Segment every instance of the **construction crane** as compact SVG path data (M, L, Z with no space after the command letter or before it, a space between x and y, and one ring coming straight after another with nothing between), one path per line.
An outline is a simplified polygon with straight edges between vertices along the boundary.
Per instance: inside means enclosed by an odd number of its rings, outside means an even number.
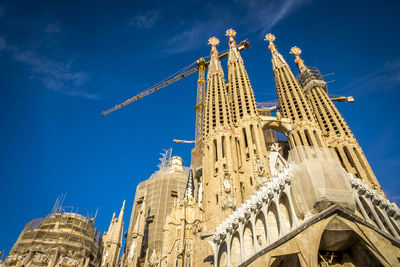
M353 97L351 96L346 96L348 97L342 96L338 97L331 98L332 101L337 102L342 102L347 101L349 103L354 103L355 101Z
M179 143L192 144L197 143L193 140L183 140L173 139L173 143L174 141L177 145Z
M121 108L146 96L151 94L188 76L196 72L199 72L199 75L197 83L197 91L196 104L195 108L196 112L195 140L197 141L201 139L202 134L203 122L204 103L205 95L205 72L210 62L205 60L209 58L209 56L201 58L189 65L156 84L144 91L120 104L100 113L104 116ZM251 46L247 39L236 46L239 51L245 50ZM219 60L225 59L228 55L229 51L226 51L219 55Z
M257 102L257 105L259 109L267 109L271 111L275 111L275 110L279 109L279 104L277 100L273 100L275 101L265 102ZM330 97L331 101L336 102L344 102L346 101L350 103L354 103L355 101L353 96L333 96L335 97Z

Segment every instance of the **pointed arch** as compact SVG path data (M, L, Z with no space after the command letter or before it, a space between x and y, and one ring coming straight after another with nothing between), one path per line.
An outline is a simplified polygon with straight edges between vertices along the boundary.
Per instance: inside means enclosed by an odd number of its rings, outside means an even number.
M243 241L245 258L247 258L254 254L255 251L253 239L253 232L252 226L250 222L247 222L247 223L244 228L243 233Z
M280 230L277 212L277 208L274 202L271 202L269 205L267 214L268 232L267 232L269 243L273 243L275 241L279 238L279 228Z
M231 245L231 265L234 266L238 266L241 262L241 257L240 240L239 233L237 232L236 231L232 238Z
M227 267L227 246L226 242L224 242L219 246L218 257L218 267Z
M259 248L263 248L266 247L267 243L267 233L266 229L267 229L266 223L266 219L262 211L256 216L255 223L255 233L258 244L261 247Z
M285 192L282 192L282 193L279 199L279 204L282 218L284 226L284 227L288 232L293 227L294 217L293 219L289 212L290 208L289 205L289 201L288 197Z

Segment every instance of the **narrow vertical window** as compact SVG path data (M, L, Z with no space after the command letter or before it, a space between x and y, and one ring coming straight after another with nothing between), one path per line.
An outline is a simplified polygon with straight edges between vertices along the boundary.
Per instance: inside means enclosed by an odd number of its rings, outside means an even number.
M218 157L217 144L217 140L215 140L213 141L214 147L214 157L216 163L218 161Z
M222 136L222 141L221 139L222 143L222 158L225 158L225 148L226 150L225 145L225 136Z

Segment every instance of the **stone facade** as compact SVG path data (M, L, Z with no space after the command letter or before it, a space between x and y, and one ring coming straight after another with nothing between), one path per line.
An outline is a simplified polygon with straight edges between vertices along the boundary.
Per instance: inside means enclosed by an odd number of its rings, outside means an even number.
M338 158L341 162L343 167L354 176L369 184L373 188L378 189L382 194L382 190L361 148L345 120L336 107L328 95L327 90L327 85L323 78L317 69L313 68L308 68L300 57L301 51L298 47L293 47L290 52L296 57L295 61L300 71L300 81L307 98L313 109L317 121L322 131L325 142L328 146L334 148Z
M241 56L235 45L235 31L229 28L228 79L226 84L223 70L218 58L218 38L210 38L211 51L207 77L207 88L205 97L203 134L192 153L190 172L188 176L185 196L175 203L165 220L162 253L147 251L146 255L147 261L139 262L137 266L303 266L398 266L400 257L400 211L395 203L388 202L376 181L363 178L361 173L369 171L365 156L353 164L360 167L350 169L337 152L340 140L327 133L322 116L336 116L332 125L334 132L339 124L342 128L341 133L356 142L343 118L323 89L322 82L304 82L302 72L307 71L298 56L298 50L292 49L301 73L299 82L274 43L275 38L271 33L266 36L272 56L272 66L279 103L279 110L274 117L269 110L257 110L253 91ZM287 137L287 141L277 140L275 130ZM323 96L315 100L312 95L317 93ZM321 105L326 109L323 113L320 109Z
M108 231L103 234L103 242L104 246L102 262L101 266L108 267L116 266L118 263L119 256L122 245L123 229L124 224L123 221L124 211L125 205L125 201L124 201L119 215L116 219L115 212L112 217Z
M326 84L318 73L305 66L298 48L291 49L300 70L300 81L296 79L285 59L278 51L272 33L266 36L272 56L272 68L280 109L274 117L270 110L258 110L247 71L234 39L236 32L230 28L226 33L229 38L228 65L228 80L226 81L217 50L219 40L213 37L208 40L211 48L204 107L204 121L201 138L196 132L196 143L189 168L184 168L182 159L166 152L157 172L138 185L122 257L119 262L121 267L154 266L188 267L197 266L311 266L400 266L400 208L387 200L365 156L346 122L327 94ZM122 237L124 204L117 219L114 213L110 226L102 241L89 220L74 214L52 214L38 223L32 222L25 228L10 254L0 266L117 266ZM72 231L67 239L64 231L70 220L72 224L85 225L85 231ZM63 241L50 246L44 242L63 235ZM276 132L287 140L278 140Z
M160 165L160 169L147 180L139 184L136 191L134 203L130 220L123 256L120 263L124 266L158 266L162 256L164 245L163 233L165 221L173 206L177 205L178 201L183 198L187 181L187 173L183 166L183 160L179 157L169 157L171 152L167 151Z

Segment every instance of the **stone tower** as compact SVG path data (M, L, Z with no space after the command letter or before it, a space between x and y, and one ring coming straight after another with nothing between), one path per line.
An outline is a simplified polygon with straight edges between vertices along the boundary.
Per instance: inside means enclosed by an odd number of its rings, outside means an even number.
M236 163L235 135L233 127L231 110L222 67L218 57L218 52L216 46L220 43L217 38L213 37L209 39L209 44L212 46L210 54L211 59L209 64L207 78L207 86L205 104L204 129L203 138L203 185L202 208L206 211L204 220L210 222L209 227L214 227L219 220L228 214L227 212L234 208L238 202L243 201L240 197L240 186L236 178L237 161Z
M273 42L275 38L271 33L265 37L270 43L269 48L272 54L272 65L282 117L278 111L276 118L266 114L259 115L263 128L280 130L289 137L291 148L286 159L280 156L277 143L272 144L269 158L271 174L266 182L261 186L218 225L213 233L203 233L201 238L207 241L213 253L207 257L214 267L227 266L363 266L399 266L400 252L400 210L395 203L390 203L379 190L372 189L369 182L355 178L352 172L343 168L335 148L336 144L346 132L351 133L344 120L331 117L340 115L327 96L322 79L303 64L296 49L292 49L301 72L300 85L282 56L278 52ZM319 126L319 118L335 122L336 128L343 126L340 136L333 135L332 142ZM336 130L332 123L328 127L332 126L330 134L335 134ZM244 171L243 176L252 174L248 171Z
M282 116L290 119L292 126L292 130L289 135L288 138L292 148L298 146L311 146L322 147L326 146L320 129L314 117L312 109L302 89L282 55L278 51L276 45L274 44L275 36L271 34L267 34L265 40L269 42L269 49L272 55L272 65L276 88L280 109L282 112Z
M326 83L323 79L318 70L309 68L304 64L304 60L300 58L301 49L294 46L291 50L291 54L295 55L295 60L300 72L300 80L305 94L314 111L315 117L322 131L325 142L328 146L334 148L337 155L344 168L355 177L359 178L373 188L383 192L361 148L348 125L328 95Z
M123 220L125 204L125 200L124 200L119 216L115 219L115 211L113 214L110 225L108 231L104 233L103 238L104 248L103 253L102 266L109 267L117 266L120 252L122 245L123 226L124 226Z
M52 213L42 218L35 219L27 223L6 259L0 265L1 267L44 266L52 267L61 266L78 266L87 267L89 266L100 267L101 263L103 248L103 244L101 234L94 226L94 219L85 211L76 207L58 206Z
M232 120L235 127L235 131L237 136L234 141L236 148L235 161L237 162L240 181L240 192L243 200L248 198L254 191L258 183L261 184L266 181L260 181L259 177L265 177L269 175L268 163L266 146L254 95L247 72L245 68L243 60L239 52L236 47L236 43L234 39L236 32L232 29L227 29L226 34L229 38L228 71L228 94L231 105L232 113ZM246 175L241 174L246 173Z
M123 266L154 266L162 257L162 251L164 246L163 231L166 217L170 213L173 206L177 203L179 199L183 198L187 181L187 173L184 167L182 158L176 156L168 157L169 150L164 156L160 165L160 169L156 172L148 179L140 183L137 187L127 235L123 257L121 261Z
M165 222L164 233L163 255L159 266L182 266L189 267L198 265L197 263L203 260L199 255L207 255L208 246L203 246L199 237L202 230L202 213L194 198L193 172L190 169L184 197L175 203Z

